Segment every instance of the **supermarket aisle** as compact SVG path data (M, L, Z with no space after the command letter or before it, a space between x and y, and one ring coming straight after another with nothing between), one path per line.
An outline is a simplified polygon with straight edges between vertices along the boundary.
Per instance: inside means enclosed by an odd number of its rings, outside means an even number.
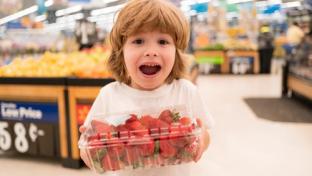
M303 176L307 176L312 174L312 168L310 167L312 162L312 124L294 123L285 123L273 122L257 118L243 100L246 97L278 97L281 89L279 85L280 78L277 76L252 75L248 76L221 76L200 77L198 84L201 92L206 100L212 115L214 116L216 124L213 130L213 142L208 151L199 163L194 166L194 175L199 176L247 176L251 175L256 176L275 176L279 175L288 176L298 175ZM18 176L39 175L51 175L71 176L94 175L86 168L75 170L63 168L58 162L45 159L38 159L19 157L18 156L10 158L0 156L1 174Z

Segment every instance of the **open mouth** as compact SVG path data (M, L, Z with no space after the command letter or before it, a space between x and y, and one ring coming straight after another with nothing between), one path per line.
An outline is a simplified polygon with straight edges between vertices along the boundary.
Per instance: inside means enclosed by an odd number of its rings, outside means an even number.
M146 75L154 75L158 73L161 69L161 66L157 64L153 64L149 65L141 65L139 68L142 73Z

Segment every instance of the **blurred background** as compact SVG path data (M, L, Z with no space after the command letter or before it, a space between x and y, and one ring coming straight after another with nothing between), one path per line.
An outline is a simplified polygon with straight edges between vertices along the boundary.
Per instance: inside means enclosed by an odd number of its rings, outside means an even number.
M312 0L169 0L183 11L190 23L191 35L188 48L185 55L189 69L188 77L198 88L205 100L208 108L216 123L211 130L212 140L210 147L199 162L194 164L193 171L198 176L228 175L235 176L259 175L312 176ZM79 157L79 152L77 144L79 137L78 127L82 124L93 102L101 87L113 81L105 65L111 48L106 40L119 10L124 6L127 0L0 0L0 163L1 173L24 176L33 174L56 175L93 175L91 171L84 166Z

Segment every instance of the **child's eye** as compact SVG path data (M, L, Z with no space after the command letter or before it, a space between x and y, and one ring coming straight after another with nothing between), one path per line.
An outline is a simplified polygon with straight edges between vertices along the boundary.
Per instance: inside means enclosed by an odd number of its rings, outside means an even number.
M132 42L132 43L137 44L143 44L145 42L141 39L137 39Z
M169 42L165 40L162 39L158 41L160 45L165 45L169 44Z

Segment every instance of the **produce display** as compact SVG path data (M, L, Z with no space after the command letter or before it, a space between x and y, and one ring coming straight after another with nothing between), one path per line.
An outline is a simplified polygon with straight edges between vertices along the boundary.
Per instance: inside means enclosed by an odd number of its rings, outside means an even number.
M100 49L93 49L93 50L86 52L57 53L46 52L38 58L31 57L25 58L15 58L10 64L0 67L0 77L67 77L90 78L104 78L111 77L111 74L107 71L106 66L108 55L108 51Z
M291 66L290 69L290 73L294 75L298 76L309 81L312 81L312 68L307 66Z
M90 125L87 129L81 136L79 143L80 150L85 150L91 162L92 169L98 173L103 173L109 171L114 171L128 169L149 168L186 163L194 161L199 149L199 138L201 131L201 129L193 119L173 110L166 109L157 115L138 115L134 114L119 116L125 119L119 123L109 123L106 121L97 118L91 121Z
M223 43L224 47L228 50L257 50L258 48L258 46L254 43L253 43L248 40L239 40L233 39L229 39L227 40Z
M211 44L204 47L198 48L195 50L202 51L223 51L225 49L223 45L218 43L216 44Z

